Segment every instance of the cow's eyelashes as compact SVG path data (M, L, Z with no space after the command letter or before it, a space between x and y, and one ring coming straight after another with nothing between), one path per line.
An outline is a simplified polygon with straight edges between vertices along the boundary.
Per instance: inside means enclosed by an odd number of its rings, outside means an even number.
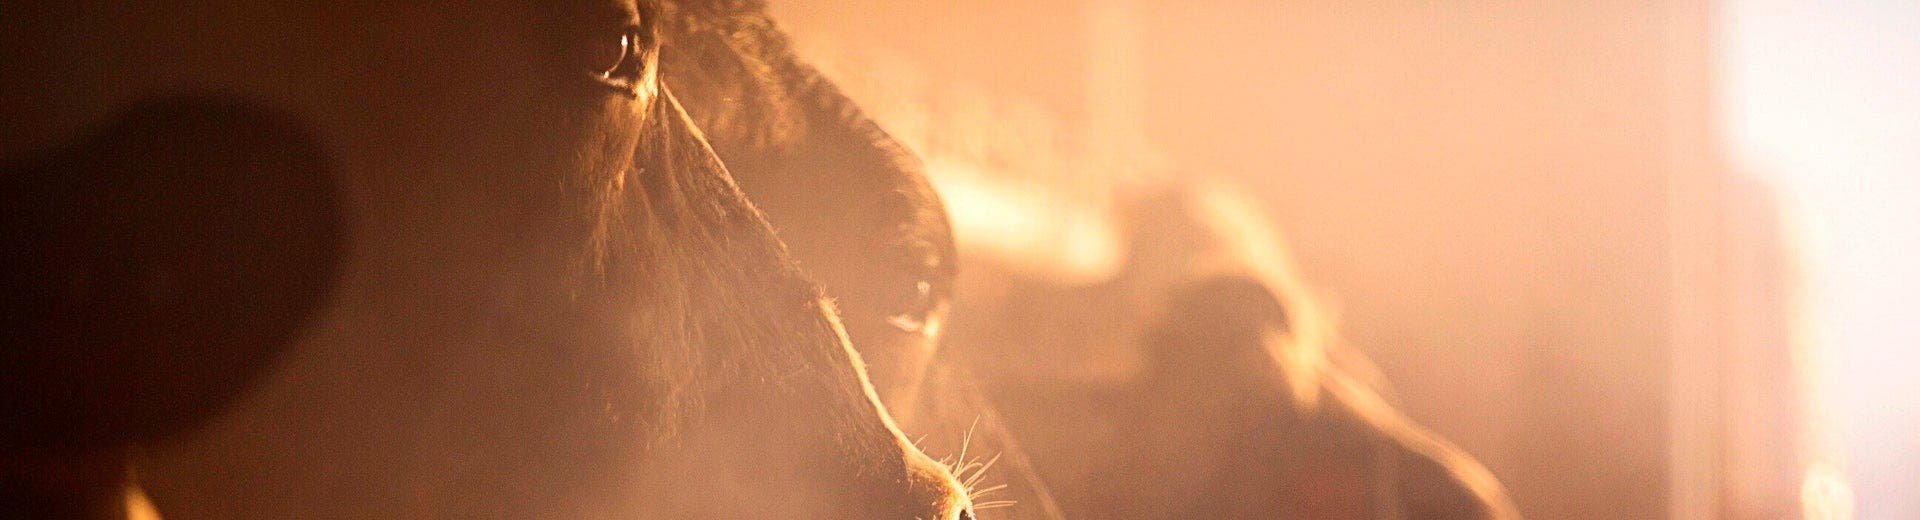
M590 78L606 86L630 95L637 95L646 66L646 39L642 37L641 28L634 26L628 26L615 29L596 31L583 39L577 52L579 65Z

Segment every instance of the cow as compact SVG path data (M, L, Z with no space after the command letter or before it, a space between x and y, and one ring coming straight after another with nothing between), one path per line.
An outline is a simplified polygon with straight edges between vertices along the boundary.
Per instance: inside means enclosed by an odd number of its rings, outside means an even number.
M970 500L950 472L915 448L883 412L835 311L738 188L661 80L657 59L668 6L654 0L502 0L326 3L283 0L188 2L15 2L0 17L0 161L7 177L9 243L40 254L8 266L13 287L4 410L11 417L0 476L9 513L40 517L119 516L129 492L143 495L164 518L967 518Z
M1326 314L1293 266L1279 233L1256 204L1230 186L1185 178L1130 188L1108 214L1126 244L1118 270L1091 283L1068 284L976 257L982 275L970 284L1001 286L992 298L960 299L948 349L975 361L992 402L1070 518L1319 518L1514 519L1520 516L1498 480L1468 454L1399 413L1385 384L1361 355L1342 343Z
M864 361L885 407L917 443L964 476L982 518L1060 518L1058 507L1011 437L1006 434L961 361L942 354L940 342L955 295L959 256L948 215L917 154L896 140L800 53L762 2L749 0L678 0L667 32L661 61L666 80L747 195L763 210L802 268L820 282L840 310L850 338Z

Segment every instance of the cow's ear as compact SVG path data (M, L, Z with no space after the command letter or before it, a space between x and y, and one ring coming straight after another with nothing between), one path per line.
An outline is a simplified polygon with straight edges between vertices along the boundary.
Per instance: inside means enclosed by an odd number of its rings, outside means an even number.
M212 415L262 373L324 303L342 253L345 219L321 148L294 119L246 102L221 98L176 96L135 104L110 123L50 152L4 167L0 191L0 285L6 293L0 313L0 454L58 460L183 432Z

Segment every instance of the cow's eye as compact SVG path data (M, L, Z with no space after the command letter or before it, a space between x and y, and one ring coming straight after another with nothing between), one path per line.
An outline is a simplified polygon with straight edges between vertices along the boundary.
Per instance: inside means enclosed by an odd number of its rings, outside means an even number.
M889 324L906 332L913 333L921 333L926 330L937 308L939 301L930 282L921 280L914 282L911 286L902 288L899 293L891 296L887 312L887 319Z
M601 78L610 78L626 60L631 52L633 36L629 33L598 35L590 40L584 52L584 60L587 70Z
M628 26L595 31L583 38L577 49L577 62L590 78L604 85L631 95L636 92L646 67L644 48L645 42L638 27Z

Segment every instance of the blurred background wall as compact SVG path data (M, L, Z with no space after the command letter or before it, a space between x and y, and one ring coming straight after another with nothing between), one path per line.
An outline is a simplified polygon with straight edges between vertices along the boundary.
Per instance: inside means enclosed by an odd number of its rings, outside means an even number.
M1724 2L1716 16L1717 121L1734 172L1778 188L1787 235L1798 248L1804 279L1796 338L1803 346L1800 361L1816 384L1807 399L1814 414L1809 444L1851 481L1851 494L1835 497L1856 504L1855 513L1862 519L1920 518L1920 413L1920 88L1920 3L1905 1L1822 2L1809 0L1745 0Z
M1344 335L1379 364L1410 415L1478 457L1504 481L1527 516L1539 519L1798 517L1803 468L1842 441L1803 426L1822 416L1798 339L1812 329L1791 317L1799 286L1792 234L1803 227L1785 209L1808 207L1776 192L1782 182L1745 171L1749 147L1723 145L1722 137L1749 120L1725 116L1792 102L1742 71L1808 72L1768 60L1771 48L1809 36L1757 4L1813 4L1788 0L1719 3L1703 0L1626 2L1204 1L1052 0L949 2L922 0L774 1L775 12L804 49L891 128L920 144L988 128L1047 158L1026 175L1076 178L1097 193L1100 177L1189 176L1229 180L1253 189L1284 228L1308 280L1335 304ZM1774 96L1755 104L1727 105L1756 87ZM1734 51L1751 53L1744 68L1727 66Z

